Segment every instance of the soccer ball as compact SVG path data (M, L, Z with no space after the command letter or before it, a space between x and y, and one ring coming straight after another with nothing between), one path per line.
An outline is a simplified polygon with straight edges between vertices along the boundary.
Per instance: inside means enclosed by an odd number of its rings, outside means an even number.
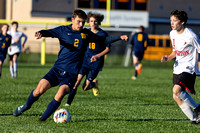
M70 121L71 119L71 115L68 110L64 109L58 109L54 114L53 118L56 123L66 123Z

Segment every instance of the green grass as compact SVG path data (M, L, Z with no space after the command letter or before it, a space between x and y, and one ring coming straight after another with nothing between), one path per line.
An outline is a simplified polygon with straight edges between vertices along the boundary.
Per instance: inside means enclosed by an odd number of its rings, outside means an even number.
M103 71L99 73L98 77L100 90L100 95L96 97L93 96L92 91L83 92L80 86L74 101L70 107L65 108L71 112L72 118L72 122L65 124L56 124L53 120L53 115L43 123L38 123L38 120L45 110L48 104L53 98L59 87L50 88L37 102L33 104L32 108L21 115L22 116L16 117L12 116L13 111L19 106L25 103L32 89L36 87L39 81L49 70L52 66L52 64L42 66L38 64L33 64L19 63L18 71L19 75L17 79L11 79L10 76L8 64L4 64L2 76L0 80L0 132L68 132L70 133L75 132L79 133L81 132L100 133L105 132L118 133L125 132L123 133L142 132L167 132L171 133L184 132L196 132L200 129L200 125L191 125L190 122L182 112L173 100L172 95L172 62L162 64L158 61L144 61L143 64L142 74L134 81L130 79L133 73L133 68L131 67L126 68L122 67L112 67L108 66L104 67ZM194 98L196 100L200 103L199 94L200 79L197 78L195 86L197 94ZM63 105L66 103L67 95L59 108L64 108Z

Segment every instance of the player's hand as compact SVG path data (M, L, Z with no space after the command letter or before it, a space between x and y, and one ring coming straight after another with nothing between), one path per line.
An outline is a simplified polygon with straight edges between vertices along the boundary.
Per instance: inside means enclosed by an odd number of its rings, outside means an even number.
M40 39L42 36L43 35L39 32L35 32L35 35L36 39Z
M95 55L91 57L90 61L92 62L96 62L99 57Z
M14 40L14 43L18 43L20 38L18 36L18 38Z
M121 37L121 40L129 41L127 40L129 39L127 35L123 35L119 37Z
M167 62L168 60L168 56L164 55L166 56L164 56L161 58L161 62Z
M9 47L9 51L11 52L11 47Z

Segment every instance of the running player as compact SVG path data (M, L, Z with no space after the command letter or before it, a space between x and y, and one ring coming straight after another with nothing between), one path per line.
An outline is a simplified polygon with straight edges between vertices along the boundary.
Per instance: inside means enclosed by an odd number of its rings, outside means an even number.
M195 94L194 87L196 75L195 73L196 57L196 49L200 54L200 41L197 35L190 29L185 26L188 18L186 13L187 12L183 11L176 10L171 12L170 18L172 31L170 33L170 38L172 43L173 49L172 53L168 56L163 56L161 60L161 62L165 62L174 59L172 58L176 58L174 65L173 78L173 97L176 102L181 109L187 117L191 120L193 124L196 124L200 122L200 108L199 104L187 93Z
M68 97L67 103L63 106L70 106L76 94L77 89L83 78L86 74L86 78L83 85L83 90L86 91L93 88L93 92L94 96L98 96L99 92L99 90L97 85L97 81L96 78L100 70L101 72L104 64L104 55L108 53L110 50L110 44L103 44L97 41L93 41L95 42L89 42L84 58L82 67L78 75L77 81L73 89L70 93ZM87 16L87 22L88 22L90 26L90 30L95 34L99 36L105 37L109 35L99 27L104 18L104 17L102 14L89 12ZM121 40L126 40L129 38L125 35L121 35L123 36L120 36Z
M59 88L53 100L48 105L46 110L40 118L39 121L44 121L59 107L61 102L65 95L69 93L71 89L73 89L74 86L77 79L77 76L79 71L82 64L82 60L84 55L88 40L98 40L103 43L105 43L105 37L99 37L94 34L88 30L83 28L87 16L83 10L77 9L78 10L74 10L72 17L72 25L64 26L60 26L53 29L46 30L42 30L35 33L35 36L39 39L42 37L51 37L58 38L60 43L60 49L57 60L51 70L42 78L38 84L38 85L30 94L26 103L26 104L23 105L17 108L13 113L14 116L19 116L25 111L31 108L32 104L39 99L39 97L49 89L52 87L59 85Z
M9 33L12 37L11 46L10 45L11 49L12 50L8 50L9 57L10 63L10 70L11 76L12 78L16 78L17 76L17 59L22 50L23 47L24 49L24 46L27 40L27 36L23 33L24 32L18 31L18 22L14 21L12 23L11 31L8 31L8 35ZM23 44L21 40L23 37L24 39Z
M8 48L10 46L11 42L11 36L7 34L8 28L9 28L8 24L2 24L0 36L0 76L1 78L2 70L2 66L7 54Z
M133 48L132 50L133 64L135 67L135 74L131 77L134 81L137 78L138 74L141 74L141 70L142 66L141 62L143 58L144 54L145 49L146 50L148 42L148 34L146 33L144 33L144 28L145 27L141 26L139 27L138 28L139 32L135 33L132 38L130 42L133 46L132 48Z

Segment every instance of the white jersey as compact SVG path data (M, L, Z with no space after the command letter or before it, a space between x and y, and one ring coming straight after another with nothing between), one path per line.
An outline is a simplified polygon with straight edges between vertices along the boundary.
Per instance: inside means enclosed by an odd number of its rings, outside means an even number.
M13 55L17 53L21 53L21 44L22 46L21 42L21 38L24 37L25 37L25 40L24 40L26 43L27 37L23 32L19 31L14 32L13 30L9 31L8 30L8 34L12 36L12 39L10 47L11 45L11 52L8 48L8 53L9 55ZM19 38L19 41L16 43L13 42L18 38Z
M173 73L175 74L179 74L183 72L186 72L192 74L195 72L196 58L196 49L199 54L200 52L200 41L197 35L190 29L186 27L184 30L185 31L181 34L177 34L177 32L176 30L172 30L170 33L170 38L172 43L173 51L177 52L176 53L176 60L174 64L174 69Z

